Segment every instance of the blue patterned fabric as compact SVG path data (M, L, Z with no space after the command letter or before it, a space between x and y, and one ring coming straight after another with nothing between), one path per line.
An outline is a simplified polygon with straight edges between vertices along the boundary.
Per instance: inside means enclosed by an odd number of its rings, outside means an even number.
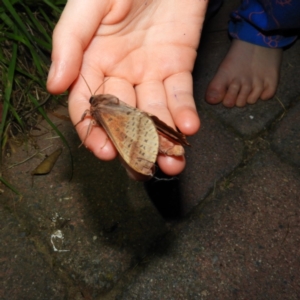
M231 14L231 20L229 23L229 33L232 38L242 40L254 44L270 48L282 48L287 46L294 42L298 37L295 33L294 29L300 29L300 0L243 0L241 6Z

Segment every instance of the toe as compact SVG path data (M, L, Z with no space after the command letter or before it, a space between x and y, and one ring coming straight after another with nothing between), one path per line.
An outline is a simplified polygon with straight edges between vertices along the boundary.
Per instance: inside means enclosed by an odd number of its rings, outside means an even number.
M266 85L264 88L264 89L261 94L260 98L263 100L267 100L271 98L275 95L276 91L277 84L276 86L267 84Z
M236 104L237 107L244 107L246 105L248 97L252 90L252 85L251 85L248 83L244 83L241 88L237 97Z
M249 104L253 104L257 102L260 98L264 88L261 81L256 81L258 82L254 82L252 91L249 94L247 99L247 103Z
M227 82L226 77L222 76L220 72L217 72L216 76L213 79L208 86L205 97L206 101L211 104L217 104L223 101L225 95L227 90Z
M211 104L217 104L221 102L223 98L223 93L219 90L214 88L210 88L210 86L206 93L206 95L205 97L207 102Z
M241 88L241 86L239 82L235 81L233 81L229 86L227 91L224 97L223 104L223 105L227 107L231 107L235 106L239 92Z

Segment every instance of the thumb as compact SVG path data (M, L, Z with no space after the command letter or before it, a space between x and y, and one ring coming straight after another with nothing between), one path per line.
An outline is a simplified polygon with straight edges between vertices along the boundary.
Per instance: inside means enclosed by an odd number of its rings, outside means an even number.
M88 0L90 1L74 0L69 0L67 3L59 21L54 30L53 37L52 64L48 75L47 88L50 93L59 94L67 90L74 80L78 77L82 62L84 51L95 34L103 18L110 12L110 1Z

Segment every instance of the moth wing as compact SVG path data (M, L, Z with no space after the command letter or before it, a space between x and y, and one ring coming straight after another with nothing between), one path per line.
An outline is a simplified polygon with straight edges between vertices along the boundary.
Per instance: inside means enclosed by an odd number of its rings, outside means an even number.
M180 145L190 146L190 145L186 139L186 136L183 134L175 130L162 121L157 117L153 115L149 114L148 114L155 124L158 131L163 134L166 138L172 141L172 142L182 144Z
M134 110L136 110L143 113L148 115L151 118L155 125L157 130L161 133L167 138L172 141L172 142L182 144L180 145L190 146L190 145L186 139L186 136L180 132L179 132L175 130L157 117L151 114L143 112L137 109ZM132 107L125 103L120 100L119 100L123 105L129 108L133 108Z
M185 153L184 147L180 144L179 143L175 143L166 137L165 135L159 134L159 153L162 153L169 156L183 156Z
M121 101L116 105L98 105L98 109L94 111L93 116L104 128L124 161L133 169L139 173L146 175L153 175L153 167L157 157L159 145L159 140L155 125L151 118L145 113L128 105Z

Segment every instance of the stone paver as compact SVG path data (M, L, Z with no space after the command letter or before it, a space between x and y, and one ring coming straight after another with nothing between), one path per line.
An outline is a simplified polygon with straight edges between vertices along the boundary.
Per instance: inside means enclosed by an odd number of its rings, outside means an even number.
M278 125L276 130L273 135L272 140L272 146L275 151L279 154L282 159L300 168L300 102L294 107L292 108Z
M115 294L116 299L298 299L300 292L299 278L300 274L299 264L300 252L300 228L299 203L300 175L295 169L279 161L278 157L269 150L264 153L256 155L249 165L232 176L228 183L217 190L211 200L204 208L196 210L188 220L174 227L164 240L155 248L151 252L152 257L139 267L139 271L134 279L119 294Z
M219 180L223 177L227 175L242 162L243 156L243 142L233 133L226 130L225 127L206 114L200 112L202 123L201 129L195 136L188 138L192 146L186 149L186 154L187 164L185 170L178 178L178 180L166 181L160 181L155 179L146 184L150 193L151 198L156 206L165 218L175 218L181 217L190 212L192 208L199 204L211 191Z
M0 238L1 242L0 253L0 276L1 280L0 293L0 299L6 300L13 299L45 299L46 294L48 299L64 299L67 294L67 283L54 272L49 269L49 262L45 260L43 256L35 246L26 227L22 226L14 216L14 212L2 206L0 213Z
M55 270L59 269L76 281L85 295L95 297L108 291L118 282L125 272L146 255L152 244L169 230L169 225L161 216L165 216L158 204L162 199L151 194L149 199L142 183L133 182L128 177L118 161L107 163L96 160L94 156L83 148L78 149L79 141L69 123L62 123L60 128L72 145L72 151L74 162L74 175L70 183L70 162L68 149L64 148L62 155L49 175L35 177L31 188L32 179L30 173L41 160L34 158L30 161L7 170L4 174L13 182L18 190L23 192L23 198L20 202L12 196L5 198L5 203L11 209L15 208L20 219L27 224L31 235L38 237L46 259L55 255ZM148 184L148 191L160 191L161 183L167 184L166 194L167 204L164 208L174 207L173 199L170 195L169 184L176 183L175 196L178 190L181 194L177 214L171 218L177 218L186 214L203 199L214 187L218 180L232 171L242 161L243 142L209 116L203 116L203 128L191 141L193 147L187 151L188 166L186 172L177 180L169 182L154 180ZM7 165L20 161L32 153L22 151L7 160ZM56 139L51 150L45 151L49 154L62 144ZM41 148L47 145L51 132L40 144ZM56 234L59 229L65 238L50 238ZM69 251L55 252L54 248ZM158 210L151 203L156 203ZM204 178L197 182L198 177Z
M55 259L55 269L63 270L66 276L70 276L85 294L94 297L112 288L126 270L139 260L155 240L167 232L168 227L163 219L149 200L142 184L129 179L125 171L118 161L107 163L98 161L94 156L83 148L78 149L79 141L73 129L68 122L59 127L73 147L74 171L73 177L70 182L70 162L68 149L64 148L62 155L49 175L35 177L33 187L31 187L31 179L30 173L41 160L35 159L8 170L4 174L23 194L23 199L19 201L17 196L4 197L3 201L11 210L15 210L19 218L26 224L30 231L30 236L36 236L43 247L45 259ZM25 151L6 160L8 166L14 161L21 161L29 155ZM49 153L61 145L61 141L56 138L53 142L53 149ZM65 238L50 238L57 234L59 229ZM59 250L69 250L60 252L54 252L54 246ZM45 136L46 144L49 136ZM40 141L42 149L44 141ZM4 195L10 194L7 190Z

